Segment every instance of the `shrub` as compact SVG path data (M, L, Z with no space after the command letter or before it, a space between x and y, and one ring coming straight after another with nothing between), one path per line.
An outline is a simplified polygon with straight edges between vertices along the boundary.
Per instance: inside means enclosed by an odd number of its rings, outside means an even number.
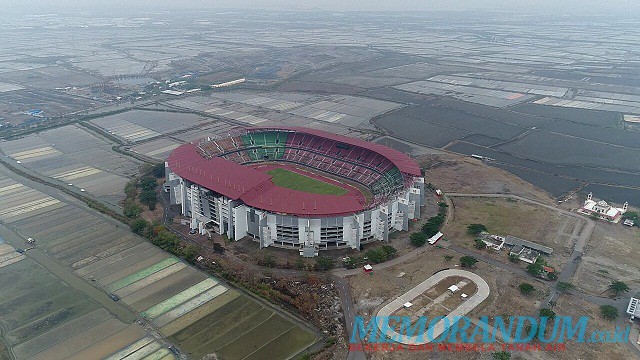
M553 319L556 315L556 313L552 310L547 308L543 308L539 310L539 313L540 317L548 317L549 319Z
M396 256L397 250L393 246L389 245L384 245L384 246L372 249L370 249L365 252L365 256L373 263L381 263L391 259Z
M528 295L532 293L535 289L536 288L532 285L528 283L521 283L519 286L519 288L520 292L524 295Z
M155 179L150 177L144 177L139 183L140 188L144 190L155 190L157 184Z
M471 256L464 256L460 258L460 263L462 267L472 268L478 261L477 259Z
M492 354L493 359L498 360L510 360L511 356L510 352L502 351L500 352L496 352Z
M150 172L151 172L151 174L157 178L163 178L165 175L165 168L164 163L159 163L154 166Z
M130 225L131 230L135 233L142 236L145 234L145 231L149 225L150 224L146 221L142 219L138 219L133 221Z
M126 203L123 210L123 214L127 217L132 219L135 218L139 217L142 211L141 207L136 204L132 202L127 202L129 203Z
M619 315L618 313L618 309L613 306L609 305L602 305L600 308L600 313L602 317L608 320L615 320L617 319Z
M421 231L425 234L427 238L434 236L440 229L442 225L444 222L445 218L443 214L439 214L435 216L428 219L426 223L422 226Z
M191 244L190 244L181 249L181 253L182 251L182 256L189 262L194 262L201 251L201 247L197 245Z
M542 274L544 270L543 268L545 263L544 262L541 258L538 258L534 264L530 264L526 267L526 271L530 273L532 275L538 277Z
M558 282L556 285L557 290L561 292L565 292L573 288L574 287L571 283L565 282Z
M477 249L481 250L486 249L486 244L480 239L475 239L474 243L474 247Z
M410 240L411 244L416 247L418 247L422 246L426 243L427 237L427 235L422 232L417 232L412 234L411 233Z
M324 271L332 269L335 267L335 261L333 258L326 256L319 256L316 260L315 269L318 270Z
M614 291L617 296L621 293L628 292L630 289L627 284L621 281L611 281L613 282L609 285L609 289Z
M154 210L157 203L157 195L155 191L156 190L143 190L141 194L140 195L140 202L148 206L150 210Z
M478 224L472 224L468 225L467 229L467 233L471 235L476 236L483 232L489 231L485 225L477 223Z

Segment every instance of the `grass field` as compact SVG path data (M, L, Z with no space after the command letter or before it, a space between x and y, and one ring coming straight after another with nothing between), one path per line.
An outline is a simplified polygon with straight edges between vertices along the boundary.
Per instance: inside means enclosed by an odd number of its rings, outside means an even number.
M272 176L273 183L279 186L287 188L316 194L331 195L344 195L348 192L344 188L331 184L309 177L281 168L276 168L266 172Z

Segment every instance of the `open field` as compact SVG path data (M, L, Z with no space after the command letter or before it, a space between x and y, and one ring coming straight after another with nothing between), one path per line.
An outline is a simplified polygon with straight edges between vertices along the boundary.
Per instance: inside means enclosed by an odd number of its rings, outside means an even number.
M279 186L291 189L310 193L330 195L344 195L348 192L344 188L325 182L288 170L281 168L277 168L267 171L267 174L272 175L272 182Z
M510 193L519 195L546 203L552 203L551 197L544 191L503 170L490 167L478 160L451 154L421 156L417 159L421 167L425 168L425 182L430 183L445 192L472 193Z
M552 353L544 359L558 358L567 359L583 359L587 360L604 359L631 359L635 358L635 354L631 353L626 344L622 343L577 343L569 341L567 345L567 350L562 352L559 357ZM598 306L569 295L562 295L553 310L559 315L568 316L572 316L574 319L581 316L588 316L589 318L586 333L588 337L594 330L611 331L615 330L615 322L603 319L600 315L600 310ZM625 325L632 325L627 323Z
M579 289L591 294L600 296L609 294L607 290L610 283L617 280L623 281L633 289L640 287L640 264L635 256L629 256L640 251L640 231L637 227L631 228L619 225L598 222L588 246L586 254L582 256L582 260L571 282Z
M454 215L449 218L443 229L446 238L451 242L471 249L474 245L473 241L475 237L467 233L467 226L476 223L484 224L488 229L489 233L503 236L510 235L551 247L554 251L553 255L544 258L553 266L559 266L565 263L573 248L575 237L580 228L577 220L547 209L538 207L534 205L511 199L462 198L451 198L453 206L450 213ZM500 256L504 261L508 261L506 250L502 250ZM497 254L492 250L486 250L490 254Z
M113 143L94 135L78 125L69 125L0 144L2 152L21 164L15 166L23 166L39 174L49 178L49 180L61 185L76 189L84 189L88 192L115 205L124 197L123 189L129 178L137 174L141 162L134 159L117 154L112 149Z

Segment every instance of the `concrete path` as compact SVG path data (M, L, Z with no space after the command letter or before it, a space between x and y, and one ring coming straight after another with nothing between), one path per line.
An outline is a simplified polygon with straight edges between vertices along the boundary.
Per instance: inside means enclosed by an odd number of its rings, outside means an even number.
M385 335L389 338L408 345L418 345L427 343L441 335L446 330L445 325L451 326L456 322L455 318L463 316L472 310L489 296L490 290L486 281L476 274L469 271L456 269L449 269L438 272L413 288L386 305L377 313L377 324L379 331L385 331ZM429 337L425 334L421 334L414 336L408 336L398 333L394 330L389 328L386 323L388 321L386 317L403 307L403 304L411 301L444 279L453 276L459 276L467 278L474 282L477 287L477 292L466 300L453 310L443 319L434 325L433 332L429 331Z

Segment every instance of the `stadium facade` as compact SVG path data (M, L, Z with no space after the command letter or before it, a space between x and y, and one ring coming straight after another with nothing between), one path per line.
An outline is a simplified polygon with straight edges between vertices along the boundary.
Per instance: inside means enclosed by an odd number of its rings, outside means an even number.
M231 240L250 236L260 243L261 248L271 246L299 249L301 255L308 257L316 256L319 250L346 248L359 249L361 244L376 241L387 241L391 232L407 230L410 220L419 218L424 201L424 179L417 164L408 156L398 151L378 144L313 129L294 127L242 129L233 134L182 145L175 149L167 159L165 190L170 193L171 204L180 204L182 215L189 217L191 228L202 234L209 232L227 235ZM275 185L270 174L259 169L262 164L280 164L308 170L327 179L340 180L350 192L342 195L313 193Z

